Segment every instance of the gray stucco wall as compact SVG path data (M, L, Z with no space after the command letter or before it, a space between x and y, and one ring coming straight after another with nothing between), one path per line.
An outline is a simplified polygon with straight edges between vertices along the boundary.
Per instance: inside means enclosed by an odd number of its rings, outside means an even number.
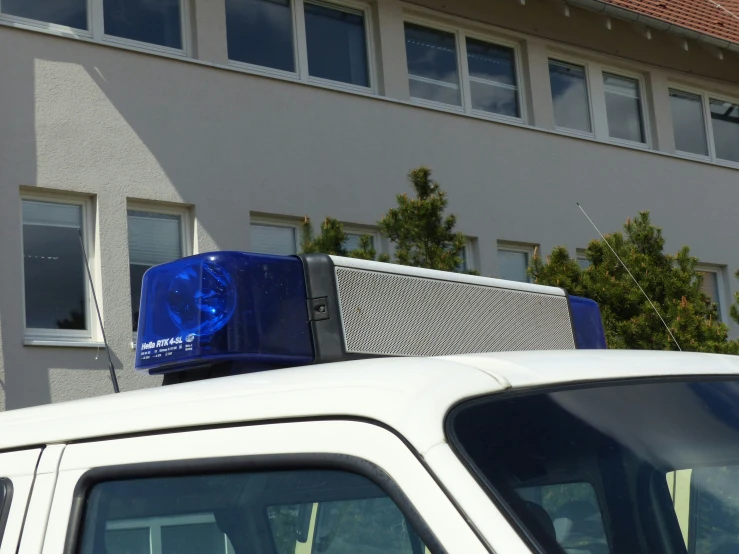
M561 243L573 250L586 246L594 232L574 204L580 201L603 230L614 230L639 210L649 209L667 237L669 251L688 243L702 262L727 265L725 297L738 288L730 274L739 267L739 252L732 247L739 204L739 171L659 153L625 148L526 127L502 124L418 107L402 102L361 96L30 32L0 26L0 270L0 407L9 409L112 392L102 349L23 346L20 190L35 188L95 196L98 251L94 253L106 326L122 390L159 385L156 378L137 376L132 369L126 206L133 199L191 205L195 219L195 250L248 249L250 212L320 219L327 215L356 224L373 225L393 203L395 194L406 189L405 173L414 166L429 164L447 191L461 231L474 238L476 267L485 275L497 275L496 240L539 244L545 253ZM385 39L377 46L383 91L401 101L408 95L403 55L393 54L392 46L403 47L398 3L382 0L378 16ZM737 79L737 62L727 59L722 67L706 52L682 52L666 38L654 46L654 63L681 67L684 74L701 69L710 78ZM534 38L527 45L528 74L534 90L528 99L531 121L547 129L552 121L544 52ZM222 63L224 56L221 13L198 0L195 11L198 52L202 59ZM666 153L673 150L665 88L656 86L651 108L655 140ZM607 51L633 31L623 28L602 39L604 31L580 33L578 41ZM536 32L549 13L529 9L531 20L507 16ZM650 84L665 85L667 70L653 67ZM546 32L567 36L570 23L557 21ZM470 4L463 15L483 19L479 2ZM594 16L579 12L578 16L595 25ZM733 85L715 83L720 88L735 90ZM646 57L637 47L633 57Z

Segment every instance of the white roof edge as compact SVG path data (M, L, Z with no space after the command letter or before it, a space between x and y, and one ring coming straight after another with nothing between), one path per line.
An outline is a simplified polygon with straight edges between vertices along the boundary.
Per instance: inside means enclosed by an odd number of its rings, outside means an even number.
M378 262L335 256L330 256L335 266L339 267L407 276L490 287L554 296L566 296L565 290L559 288L487 277L476 276L464 274L406 266L395 264Z

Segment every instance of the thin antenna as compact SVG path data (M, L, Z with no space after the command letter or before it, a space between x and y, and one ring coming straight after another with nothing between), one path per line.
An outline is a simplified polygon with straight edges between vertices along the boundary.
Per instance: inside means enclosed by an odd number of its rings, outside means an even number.
M651 300L638 282L625 264L618 255L614 249L606 239L592 220L585 211L578 201L577 205L601 238L609 248L642 293L649 303L663 324L679 351L682 351L681 347L670 329Z
M114 393L120 393L117 378L111 356L109 345L106 337L103 323L90 270L89 263L83 241L81 229L78 229L78 236L85 261L85 265L95 305L98 318L109 363L109 371L113 386Z

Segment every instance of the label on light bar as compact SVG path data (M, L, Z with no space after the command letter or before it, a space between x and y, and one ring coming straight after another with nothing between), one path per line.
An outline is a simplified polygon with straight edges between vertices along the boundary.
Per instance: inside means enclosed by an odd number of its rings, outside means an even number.
M295 257L282 257L234 252L216 252L189 257L151 268L143 277L135 369L148 373L162 373L186 369L201 365L232 361L245 361L260 364L300 365L313 362L314 356L307 309L305 278L301 260Z

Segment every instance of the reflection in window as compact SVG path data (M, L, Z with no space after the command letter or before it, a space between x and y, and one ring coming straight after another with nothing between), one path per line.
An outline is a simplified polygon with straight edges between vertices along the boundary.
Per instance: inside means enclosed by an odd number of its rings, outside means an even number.
M498 249L498 255L499 273L501 279L522 282L529 282L529 277L527 271L529 264L529 253L525 251L517 251Z
M605 73L604 74L605 99L609 133L611 138L640 143L646 142L644 132L642 105L640 95L640 88L638 80Z
M710 103L713 132L717 158L728 161L739 162L739 105L711 99Z
M311 76L365 87L369 87L369 77L364 18L363 13L342 9L337 9L307 2L304 5L309 72Z
M466 42L472 103L473 109L512 117L520 117L515 60L515 53L513 49L473 39L467 37Z
M133 323L133 331L137 330L143 275L151 267L177 259L184 255L182 241L181 217L177 215L172 215L138 211L128 211L129 262Z
M360 249L361 247L361 240L362 234L351 233L347 233L347 240L344 247L349 252ZM370 246L374 249L374 237L370 236Z
M0 5L0 12L4 14L36 20L42 22L65 26L84 30L88 29L87 0L1 0Z
M294 255L297 253L296 242L296 229L292 227L272 225L253 224L250 226L251 244L251 251L256 253L278 255Z
M23 244L26 328L87 330L86 278L84 266L84 260L78 233L82 228L82 207L78 205L25 200L22 204L23 210Z
M549 70L556 127L589 133L592 132L587 81L584 67L578 66L557 61L549 60Z
M182 49L182 30L180 4L180 0L103 0L104 14L104 28L107 35L178 49Z
M290 0L226 0L226 15L228 54L230 60L291 72L295 72L292 14Z
M669 91L670 98L676 150L682 152L709 156L702 98L698 95L673 90Z
M409 23L405 23L406 48L411 97L454 105L460 105L461 101L457 59L456 38L454 34L424 27Z

